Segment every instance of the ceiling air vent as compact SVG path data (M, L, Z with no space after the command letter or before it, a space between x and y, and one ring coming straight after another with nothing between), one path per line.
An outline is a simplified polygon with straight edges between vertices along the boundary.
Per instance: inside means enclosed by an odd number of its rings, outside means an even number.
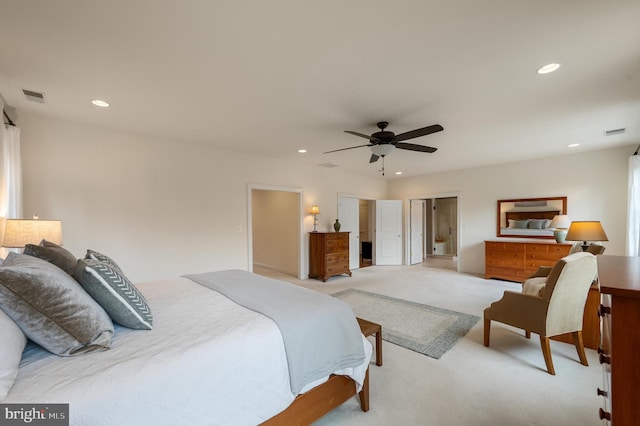
M28 101L35 102L43 104L45 103L45 97L44 93L34 91L25 89L21 89L25 97Z
M605 136L610 136L622 134L626 132L626 128L617 128L619 129L615 129L607 130L605 132Z

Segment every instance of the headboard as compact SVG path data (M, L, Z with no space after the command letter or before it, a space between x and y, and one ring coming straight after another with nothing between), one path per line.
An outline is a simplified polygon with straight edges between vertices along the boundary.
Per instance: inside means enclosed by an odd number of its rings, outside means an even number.
M505 212L506 218L508 224L508 220L515 220L538 219L547 219L552 220L554 216L560 214L560 210L550 210L548 211L525 211Z

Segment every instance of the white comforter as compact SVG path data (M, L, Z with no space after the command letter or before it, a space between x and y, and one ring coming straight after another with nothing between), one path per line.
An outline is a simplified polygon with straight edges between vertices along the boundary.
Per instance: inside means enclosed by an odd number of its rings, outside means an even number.
M70 403L70 423L76 425L256 425L285 409L296 397L291 393L285 353L281 335L275 323L266 317L238 305L218 293L196 284L185 278L138 284L152 308L154 316L154 330L140 331L117 327L111 350L69 358L57 357L32 344L25 352L16 383L3 403ZM366 359L362 366L337 372L350 376L359 383L363 382L371 355L371 344L363 337ZM320 382L305 386L305 391Z

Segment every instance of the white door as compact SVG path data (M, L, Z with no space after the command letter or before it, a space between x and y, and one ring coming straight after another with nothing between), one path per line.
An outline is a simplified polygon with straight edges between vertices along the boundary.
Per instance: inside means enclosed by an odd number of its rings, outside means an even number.
M423 249L424 245L423 234L423 222L425 202L424 200L410 200L410 264L415 264L422 263L424 258Z
M359 236L359 199L348 197L339 197L338 208L338 218L341 224L340 232L350 232L349 237L349 268L353 270L359 268L360 241Z
M376 230L375 234L376 265L402 265L402 200L376 200Z

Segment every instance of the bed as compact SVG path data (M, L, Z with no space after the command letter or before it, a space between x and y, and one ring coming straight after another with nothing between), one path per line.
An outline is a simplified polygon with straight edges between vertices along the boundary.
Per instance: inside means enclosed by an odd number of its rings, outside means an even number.
M372 350L371 345L358 330L358 343L362 348L363 358L355 365L338 369L304 384L297 392L292 390L292 378L283 336L275 322L264 315L237 304L229 298L186 277L142 283L135 285L153 311L153 330L137 330L114 324L111 348L70 357L54 355L31 341L24 350L15 382L1 403L69 403L71 424L90 425L152 424L159 425L200 425L309 424L358 392L364 412L368 409L368 368ZM312 331L304 344L317 351L316 333ZM258 282L272 280L237 270L238 277L249 276Z
M505 217L505 222L501 224L502 226L499 230L499 236L509 236L543 238L553 238L555 229L549 227L554 216L558 215L560 211L556 210L546 210L542 211L538 210L525 210L507 211L504 213Z

